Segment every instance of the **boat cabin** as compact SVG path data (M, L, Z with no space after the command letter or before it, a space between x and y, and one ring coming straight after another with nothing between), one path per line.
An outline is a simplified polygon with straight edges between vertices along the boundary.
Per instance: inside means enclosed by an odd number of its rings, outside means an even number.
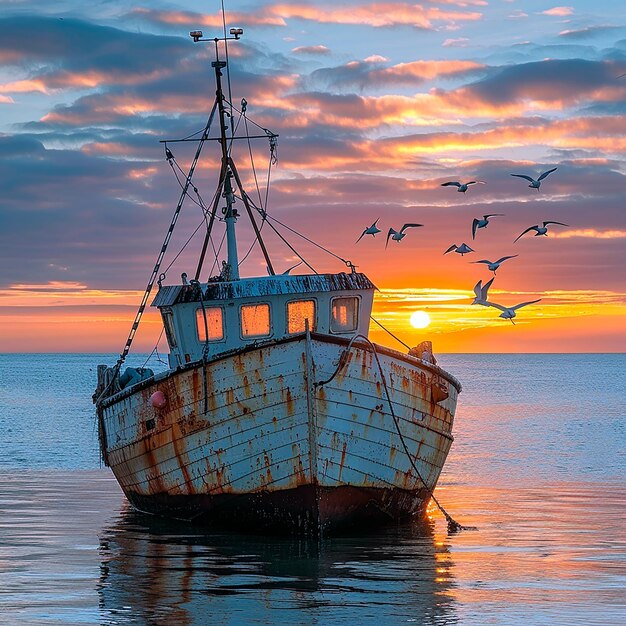
M234 281L215 281L169 286L161 286L152 304L160 309L170 353L169 364L171 368L202 359L204 354L209 359L219 354L267 341L283 339L305 332L307 319L310 332L334 335L348 339L359 333L367 337L375 286L363 273L347 273L297 276L283 275L239 279Z

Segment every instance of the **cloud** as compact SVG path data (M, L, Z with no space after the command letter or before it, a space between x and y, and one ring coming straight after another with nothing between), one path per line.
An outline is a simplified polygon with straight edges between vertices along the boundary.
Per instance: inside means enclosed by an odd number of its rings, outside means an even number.
M209 14L177 10L167 11L141 7L132 10L127 16L131 18L138 18L144 21L157 24L181 27L209 27L221 30L223 26L223 20L220 10L213 14ZM281 27L286 26L285 20L269 7L260 7L254 11L240 12L228 11L228 18L230 23L245 27L252 26L266 26Z
M293 48L292 52L296 54L317 55L324 54L322 55L330 54L330 49L323 45L315 45L313 46L302 46Z
M480 12L463 10L450 10L403 2L380 2L339 8L337 5L322 4L312 5L293 3L269 4L247 12L228 12L229 22L242 26L285 27L289 20L302 20L324 24L361 25L378 28L383 27L406 26L422 29L433 29L436 23L442 22L471 21L479 20L482 16ZM192 25L222 29L222 13L207 14L184 11L169 11L149 9L143 7L132 10L129 17L156 24L172 26ZM441 4L462 9L470 7L482 7L488 4L482 0L444 0Z
M560 239L579 238L606 239L622 239L626 238L626 230L599 230L589 228L591 229L577 229L554 233L555 237Z
M554 7L550 9L542 11L541 14L551 16L561 17L565 17L573 14L575 10L571 7L563 6L557 6L559 7Z
M573 39L585 39L599 36L612 34L616 31L624 31L625 27L621 26L603 25L598 25L596 26L588 26L577 29L567 29L560 32L558 37Z
M415 85L438 78L464 76L482 70L485 66L477 62L461 60L421 60L397 64L386 67L380 67L384 61L376 57L371 57L363 61L353 61L341 66L315 70L310 77L314 80L334 86L348 87L353 85L374 87L411 85Z
M351 6L339 9L336 5L305 5L290 3L272 5L267 8L274 14L281 16L286 19L299 19L324 24L365 25L377 28L399 26L407 26L420 29L434 29L434 22L467 21L476 21L481 19L482 14L478 12L462 11L451 11L443 10L437 7L426 7L422 5L398 2L388 3L379 3Z
M444 47L458 47L462 48L468 46L470 39L463 37L452 39L445 39L442 45Z
M122 30L69 18L62 21L53 18L31 17L27 19L12 17L0 19L0 62L8 66L15 66L32 73L28 78L6 82L0 86L2 93L21 93L30 91L46 93L50 90L100 88L108 84L135 84L152 81L156 78L174 74L189 54L188 44L180 38L126 32ZM36 37L32 37L33 31L38 33Z

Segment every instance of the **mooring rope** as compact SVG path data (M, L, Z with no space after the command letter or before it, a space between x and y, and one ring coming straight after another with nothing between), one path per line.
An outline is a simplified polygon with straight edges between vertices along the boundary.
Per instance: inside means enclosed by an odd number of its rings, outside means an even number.
M427 491L439 510L444 516L447 522L449 532L456 532L460 530L477 530L477 527L466 526L462 525L453 519L436 497L433 491L429 488L416 465L411 455L400 427L399 420L395 413L383 369L379 359L375 345L365 336L358 334L352 338L340 357L338 366L330 378L324 381L315 383L316 387L322 386L329 383L347 363L347 356L356 339L362 339L371 349L376 361L390 411L398 435L406 455L417 476Z

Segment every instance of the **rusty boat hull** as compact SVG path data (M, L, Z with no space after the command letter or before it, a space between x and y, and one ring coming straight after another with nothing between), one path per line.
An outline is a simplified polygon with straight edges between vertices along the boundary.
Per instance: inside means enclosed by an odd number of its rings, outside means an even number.
M195 362L158 375L115 394L99 406L99 430L104 461L110 466L130 503L143 512L223 527L265 532L315 533L409 521L424 513L452 443L452 428L460 384L440 367L385 347L321 334L304 334L218 356L207 362ZM159 390L165 397L166 405L156 409L150 399Z

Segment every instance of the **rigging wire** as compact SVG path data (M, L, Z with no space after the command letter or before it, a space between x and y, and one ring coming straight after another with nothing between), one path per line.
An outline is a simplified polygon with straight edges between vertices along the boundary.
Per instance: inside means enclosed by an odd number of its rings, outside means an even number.
M411 351L411 347L403 341L388 329L380 322L370 315L370 319L373 321L392 337L398 341L400 343L406 348Z
M215 251L215 247L212 240L211 241L214 251L215 255L215 260L213 264L209 273L209 277L212 275L213 271L217 269L217 265L219 262L219 255L223 246L226 236L226 231L224 231L220 244L217 250L218 251Z
M158 353L158 345L161 340L164 333L164 327L162 327L161 331L153 349L152 350L141 367L145 368L150 359L156 351L157 358L157 361L162 362Z
M244 120L248 148L252 170L254 177L255 184L257 192L259 199L259 204L261 208L265 209L267 205L264 206L259 186L254 160L250 139L246 113L242 102L242 113ZM271 158L269 162L271 169Z
M293 253L315 274L319 274L302 256L270 222L268 218L270 217L266 212L258 208L246 194L249 203L257 210L264 220L262 224L267 223L268 225Z
M248 197L249 202L251 202L252 206L268 221L268 225L276 232L283 242L287 243L283 236L278 231L270 222L271 220L286 229L330 255L339 260L354 271L357 268L350 261L343 258L294 229L285 224L276 218L270 215L265 211L255 206ZM317 273L288 243L289 246L305 264L317 274Z
M176 166L180 172L184 175L184 171L180 167L176 161L175 163L175 159L168 159L169 164L180 187L184 190L185 188L178 175L178 174L174 168ZM208 208L206 208L200 200L200 202L196 201L186 190L186 195L190 200L201 208L206 212ZM198 195L198 190L194 186L194 190ZM175 165L172 164L172 161L174 161Z
M234 137L234 132L232 128L232 115L233 111L232 102L232 95L230 73L229 67L230 67L229 61L228 46L228 39L226 31L226 22L225 13L224 0L221 0L221 5L223 28L224 39L224 43L226 62L227 63L226 68L228 91L228 100L230 103L231 125L231 137Z
M187 196L203 209L203 219L195 229L187 240L163 272L164 276L168 272L186 248L198 232L202 226L207 221L208 209L204 206L195 201L186 191ZM218 192L217 189L214 194L212 202Z

